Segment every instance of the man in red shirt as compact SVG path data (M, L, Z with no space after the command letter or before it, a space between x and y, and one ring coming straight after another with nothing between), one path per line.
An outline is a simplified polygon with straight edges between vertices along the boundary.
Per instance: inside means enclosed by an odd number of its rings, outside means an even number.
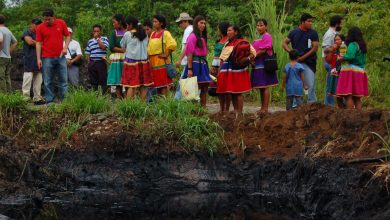
M53 102L55 97L53 89L53 79L55 78L55 74L58 74L59 99L62 101L66 95L68 87L67 80L67 67L65 55L67 54L68 46L71 40L66 23L62 19L54 18L54 13L52 9L47 9L42 13L44 22L37 27L36 36L37 45L36 43L37 62L39 69L42 69L44 81L45 93L45 101L49 103ZM64 38L66 36L65 45L63 44Z

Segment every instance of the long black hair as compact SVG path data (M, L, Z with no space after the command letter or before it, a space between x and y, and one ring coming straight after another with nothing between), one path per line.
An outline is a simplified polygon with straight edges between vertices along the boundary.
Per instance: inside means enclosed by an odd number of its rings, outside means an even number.
M218 24L218 28L221 33L224 37L227 36L227 30L230 25L230 23L225 21L223 22L222 22Z
M351 27L348 31L347 37L346 40L346 44L348 45L353 42L359 43L358 44L360 49L363 53L367 53L367 48L365 40L364 42L362 31L357 27Z
M161 24L161 28L164 29L167 27L167 22L166 18L162 15L154 15L153 18L157 19Z
M204 46L202 40L203 37L207 43L207 30L206 26L204 30L201 34L201 32L198 26L198 22L206 19L203 16L199 15L195 17L193 24L193 32L195 35L197 40L196 43L196 47L201 48Z
M141 41L143 41L147 36L147 35L144 29L143 29L141 24L139 24L139 22L137 18L133 16L128 16L126 19L126 24L132 26L132 28L136 29L136 32L132 34Z
M114 19L121 24L123 28L126 28L126 25L124 17L122 14L116 14L113 16L113 20Z

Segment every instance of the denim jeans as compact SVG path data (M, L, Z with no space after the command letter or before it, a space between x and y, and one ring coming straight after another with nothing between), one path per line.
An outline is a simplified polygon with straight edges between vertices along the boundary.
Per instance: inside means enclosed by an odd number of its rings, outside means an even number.
M57 84L59 96L59 100L61 100L62 101L65 97L67 93L68 88L68 84L67 67L66 60L63 56L62 58L44 58L42 59L43 67L43 73L45 97L45 101L48 103L53 102L55 98L55 95L53 87L53 82L55 78L56 74L58 77L58 82Z
M301 96L286 96L286 109L287 111L300 106L303 104L303 97Z
M304 76L305 82L308 87L308 103L313 103L317 101L315 90L315 73L311 70L309 66L304 63L300 63L303 65L304 69Z
M177 85L177 87L175 95L175 100L179 100L181 99L180 84L179 82ZM179 80L183 78L185 68L184 68L179 79Z
M326 81L324 104L328 106L334 106L334 98L335 97L327 95L329 94L329 86L328 86L330 82L328 81L330 80L331 68L330 64L328 64L324 59L324 66L327 72Z

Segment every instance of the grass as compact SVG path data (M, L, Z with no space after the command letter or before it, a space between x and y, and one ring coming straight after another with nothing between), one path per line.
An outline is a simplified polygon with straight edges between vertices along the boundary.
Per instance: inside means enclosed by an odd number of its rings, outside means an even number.
M116 113L126 120L127 125L136 128L144 139L155 140L156 143L162 140L170 142L181 147L187 151L196 151L205 150L212 155L215 152L223 145L223 131L218 124L213 122L206 116L205 111L196 102L176 101L171 97L165 98L161 97L156 99L152 104L148 105L139 100L122 100L117 103L116 108Z
M12 133L15 129L19 129L20 126L24 123L21 117L20 118L18 113L23 114L27 108L27 101L25 101L24 97L19 93L0 93L0 132L3 133Z
M386 158L386 160L381 164L376 166L376 170L377 171L373 172L373 177L374 179L379 178L384 178L386 184L390 183L390 162L387 157ZM390 154L390 131L386 117L384 117L385 121L385 125L387 133L387 138L383 136L376 132L369 132L374 135L382 142L382 146L378 151L378 153L383 152L386 154L384 155L389 156ZM388 193L390 194L390 192L388 189Z
M81 89L76 89L70 92L69 92L67 96L60 105L53 105L51 110L58 113L72 113L78 116L83 113L93 114L106 112L110 110L111 103L109 97L100 95L98 91L88 91Z

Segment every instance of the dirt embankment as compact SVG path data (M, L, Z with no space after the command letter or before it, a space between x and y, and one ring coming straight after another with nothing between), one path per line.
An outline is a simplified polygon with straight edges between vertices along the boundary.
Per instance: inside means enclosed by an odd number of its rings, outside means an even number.
M279 216L284 215L293 218L332 219L364 219L371 218L384 219L390 216L390 195L383 179L373 179L372 172L380 162L351 164L349 160L377 157L381 142L368 132L375 131L386 138L385 120L390 118L389 111L369 111L365 112L339 111L319 105L309 105L297 110L264 115L247 115L237 118L232 114L222 116L214 115L210 117L225 130L226 147L213 156L200 152L188 153L179 146L172 145L168 140L153 139L149 140L141 139L133 129L124 127L113 117L96 117L79 129L69 142L55 149L48 144L39 148L32 146L21 146L26 140L16 141L1 135L0 142L0 199L0 213L17 218L16 209L29 210L28 216L44 218L54 203L56 215L72 218L79 217L92 218L109 215L113 218L137 216L141 218L158 219L150 216L168 217L179 219L187 216L198 218L246 216L254 218L264 212ZM21 197L29 201L20 206L12 206L9 202Z

